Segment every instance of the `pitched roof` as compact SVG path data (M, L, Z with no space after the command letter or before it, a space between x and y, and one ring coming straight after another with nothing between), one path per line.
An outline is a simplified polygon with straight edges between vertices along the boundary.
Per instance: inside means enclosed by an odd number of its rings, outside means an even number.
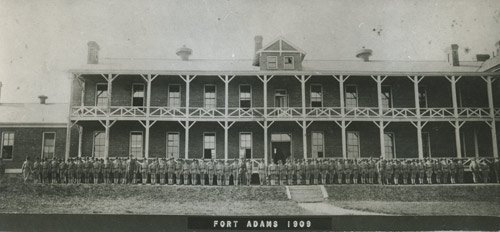
M39 104L37 103L0 103L0 125L20 124L27 125L33 124L40 125L59 125L67 124L68 120L69 110L69 105L66 103Z
M264 52L268 50L284 52L297 52L302 53L305 57L306 53L306 52L302 50L298 47L294 45L283 37L279 37L269 43L261 49L256 52L259 53Z

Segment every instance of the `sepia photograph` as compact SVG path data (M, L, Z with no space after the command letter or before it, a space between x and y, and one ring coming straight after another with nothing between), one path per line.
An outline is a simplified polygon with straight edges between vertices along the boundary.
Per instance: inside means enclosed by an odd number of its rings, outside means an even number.
M7 231L294 231L496 231L500 230L500 91L500 1L492 0L181 0L0 0L0 231Z

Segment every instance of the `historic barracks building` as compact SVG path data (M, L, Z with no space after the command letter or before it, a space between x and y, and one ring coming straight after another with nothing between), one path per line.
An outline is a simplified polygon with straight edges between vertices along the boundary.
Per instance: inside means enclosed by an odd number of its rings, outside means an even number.
M42 95L40 104L0 104L1 157L8 168L19 168L25 157L63 158L86 156L103 158L110 157L220 159L251 158L255 163L287 158L357 158L372 157L403 158L444 157L498 157L497 121L500 120L500 83L496 80L500 75L500 44L496 44L496 56L478 55L476 61L460 61L458 55L458 45L451 45L447 61L371 61L372 50L363 48L355 55L360 59L347 61L306 60L306 52L281 37L263 46L263 38L256 35L254 60L205 60L189 59L192 50L184 46L177 50L178 60L132 59L99 59L99 45L94 42L88 42L88 63L83 66L68 71L72 78L70 104L49 104Z

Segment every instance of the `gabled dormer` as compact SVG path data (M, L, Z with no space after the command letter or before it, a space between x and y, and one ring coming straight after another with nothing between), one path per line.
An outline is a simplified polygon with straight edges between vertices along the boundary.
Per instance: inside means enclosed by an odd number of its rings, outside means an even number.
M266 70L270 71L274 70L287 71L302 70L302 62L306 54L306 53L290 42L283 38L279 37L270 43L265 46L262 46L262 36L255 36L255 56L253 64L255 66L260 66L260 70Z

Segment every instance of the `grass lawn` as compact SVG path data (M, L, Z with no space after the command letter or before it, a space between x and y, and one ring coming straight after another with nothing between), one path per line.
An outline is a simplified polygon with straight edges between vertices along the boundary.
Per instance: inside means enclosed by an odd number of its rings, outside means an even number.
M330 203L336 206L349 209L365 211L388 214L403 215L466 215L489 216L500 216L500 205L498 202L472 201L458 201L450 202L452 201L445 202L441 201L413 202L391 201L330 201Z

